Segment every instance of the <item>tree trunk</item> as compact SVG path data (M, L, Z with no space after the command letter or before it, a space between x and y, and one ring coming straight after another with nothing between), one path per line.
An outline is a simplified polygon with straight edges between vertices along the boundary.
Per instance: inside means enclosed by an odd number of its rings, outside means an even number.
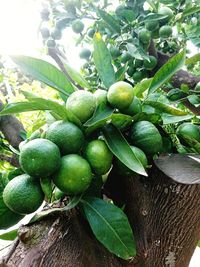
M40 221L27 226L22 226L19 231L19 238L15 243L9 254L2 261L2 266L17 267L52 267L56 266L65 267L151 267L188 267L190 260L200 236L200 185L184 185L174 182L154 166L149 173L149 178L137 176L126 178L127 177L119 178L114 172L110 178L105 189L110 190L109 184L112 184L111 190L115 186L115 191L110 192L119 204L119 197L125 201L126 205L126 212L134 232L137 248L137 255L132 261L126 262L116 257L107 251L94 237L88 225L85 220L78 211L65 214L53 215Z

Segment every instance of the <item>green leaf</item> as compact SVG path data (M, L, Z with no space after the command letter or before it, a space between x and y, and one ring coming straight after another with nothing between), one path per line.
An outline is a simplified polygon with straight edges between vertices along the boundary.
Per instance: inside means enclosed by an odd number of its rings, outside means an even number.
M67 205L68 206L66 206L62 208L54 208L46 210L44 210L34 215L31 219L28 224L38 221L39 221L48 216L57 213L65 212L73 208L78 205L82 197L82 195L78 195L80 196L74 196Z
M126 68L127 66L126 65L121 67L120 67L115 74L115 77L116 81L123 81L125 78Z
M195 55L191 57L186 59L185 62L186 65L193 64L194 64L200 61L200 53L196 54Z
M133 121L132 117L128 115L119 113L115 114L117 113L115 113L111 115L111 121L114 126L121 130L126 128L126 127L130 126L130 125Z
M190 15L200 12L200 6L193 6L193 7L186 9L183 11L182 16L183 18Z
M12 241L16 238L18 233L18 229L13 229L15 230L8 231L0 235L0 239L5 240Z
M136 248L131 227L126 216L121 209L110 203L103 201L105 200L89 197L91 198L85 198L81 201L84 212L93 232L96 237L108 250L116 255L121 258L127 260L135 256L136 254Z
M99 32L95 34L93 39L94 47L93 57L95 65L101 80L107 89L116 81L115 78L115 74L114 69L111 62L112 60L110 53L102 39L101 35Z
M154 92L158 89L166 82L183 66L185 59L185 51L183 51L178 54L174 56L170 59L158 70L154 76L151 84L149 89L149 93L153 93Z
M111 15L107 13L103 10L101 9L97 9L100 16L106 23L111 29L112 30L117 33L120 33L120 26L117 20Z
M30 57L26 56L11 56L11 58L20 68L23 71L27 74L31 75L33 78L38 80L42 82L55 89L61 93L67 96L69 96L73 91L74 93L74 88L63 73L53 65L43 60Z
M200 247L200 241L199 241L197 246Z
M160 114L154 113L149 114L144 112L140 112L142 113L136 114L133 118L134 122L141 121L148 121L154 124L158 124L158 123L162 122L162 120Z
M183 121L192 119L195 116L193 115L177 116L170 115L165 113L162 113L161 116L162 120L164 125L168 124L172 124L177 123Z
M140 97L142 94L144 92L148 89L152 81L152 78L148 79L145 79L142 81L136 84L133 89L134 96L136 96Z
M142 19L142 24L144 22L155 21L164 20L162 19L169 17L167 15L157 14L151 14L147 15L144 19L143 21Z
M90 88L90 86L88 82L82 77L80 73L70 66L70 65L66 60L61 57L59 57L62 62L64 67L71 79L75 82L80 86L83 88L91 89Z
M199 155L200 153L200 142L199 142L195 139L183 134L181 134L181 136L188 145L194 149L195 149L195 150Z
M103 129L103 134L106 142L109 148L116 157L125 165L130 169L135 172L142 175L147 176L148 176L143 166L139 160L137 158L130 147L128 143L121 133L116 127L111 124L107 124Z
M144 50L138 45L137 47L136 45L132 43L128 43L127 46L128 51L130 54L132 56L137 59L141 60L145 59L149 60L149 56L147 56Z
M145 104L149 105L157 109L162 112L177 116L183 116L188 114L189 113L182 110L172 107L174 106L167 105L158 101L145 101Z
M106 124L106 123L110 118L114 111L114 109L108 106L106 106L103 104L98 106L92 118L87 121L84 125L86 128L87 126L86 133L88 134L99 128L100 128Z
M43 192L47 201L50 202L52 195L52 186L51 179L48 178L48 177L44 177L40 179L40 184Z

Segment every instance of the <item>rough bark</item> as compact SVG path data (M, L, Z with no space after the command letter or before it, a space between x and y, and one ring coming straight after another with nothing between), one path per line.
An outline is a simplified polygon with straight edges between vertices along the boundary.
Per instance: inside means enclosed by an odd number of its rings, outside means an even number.
M82 218L78 211L72 215L67 215L63 214L44 219L40 222L27 226L22 227L19 232L19 242L13 252L4 261L9 267L29 267L38 266L49 267L59 266L78 267L149 267L188 267L189 262L197 243L200 238L200 185L184 185L176 183L167 177L154 166L151 170L148 178L137 176L127 178L118 177L114 172L110 178L110 184L116 183L115 191L110 194L114 194L117 190L124 191L124 200L126 204L126 212L134 232L137 248L137 255L132 261L128 262L122 261L111 254L95 239L83 217ZM107 190L111 190L108 185Z

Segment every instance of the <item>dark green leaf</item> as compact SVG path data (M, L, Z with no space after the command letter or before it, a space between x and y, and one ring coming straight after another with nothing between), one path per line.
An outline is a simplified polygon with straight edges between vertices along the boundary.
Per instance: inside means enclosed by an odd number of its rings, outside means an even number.
M184 63L185 59L185 51L183 51L178 54L174 56L170 59L158 70L154 76L151 84L149 89L149 93L153 93L154 92L158 89L166 82L180 69L181 69Z
M100 16L113 31L117 33L120 33L120 26L117 20L111 15L107 13L103 10L102 9L98 9L98 12Z
M93 38L94 48L93 56L95 65L101 80L107 89L116 81L115 78L115 74L114 69L111 62L112 60L110 53L101 37L100 33L96 33Z
M141 60L145 59L149 60L149 58L146 54L144 50L143 50L141 46L138 45L137 47L135 44L131 43L132 44L128 43L127 46L128 51L131 55L132 56L137 59Z
M86 198L81 201L85 215L90 225L93 232L96 237L108 250L116 255L121 258L127 260L135 256L136 254L136 248L131 227L126 216L121 209L110 203L106 202L101 199L90 197L92 198Z
M158 101L145 101L145 104L149 105L155 108L164 113L165 113L177 116L183 116L188 114L187 112L183 111L173 107L174 106L167 105Z
M190 15L195 14L199 12L200 12L200 6L193 6L193 7L185 9L182 14L182 17L185 17Z
M134 95L140 97L142 94L144 92L148 89L152 81L152 78L148 79L145 79L138 83L134 86L133 91Z
M191 57L186 59L185 62L186 65L193 64L195 64L200 61L200 53L196 54L195 55Z
M162 120L160 114L154 113L149 114L144 112L140 112L142 113L136 114L133 118L133 119L135 122L140 121L148 121L153 123L154 124L159 124L157 123L162 122Z
M74 92L74 88L63 73L53 65L43 60L30 57L26 56L11 56L12 60L19 66L21 70L30 75L35 79L36 79L52 87L61 93L67 96L73 92Z
M123 81L125 77L126 69L127 66L126 65L121 67L120 67L115 74L115 77L116 81Z
M5 240L12 241L16 238L18 233L18 229L13 229L15 230L8 231L0 235L0 239Z
M130 125L133 121L132 117L128 115L119 113L115 114L117 113L113 114L112 113L111 118L112 124L116 127L121 130L124 129Z
M106 142L109 148L116 157L125 165L130 169L135 172L142 175L147 176L148 176L143 166L139 160L137 158L130 147L128 143L121 133L116 127L111 124L107 124L103 129L103 134Z
M200 154L200 144L196 139L192 138L187 135L181 134L181 136L188 145L189 146L193 148L194 150L195 148L196 153Z

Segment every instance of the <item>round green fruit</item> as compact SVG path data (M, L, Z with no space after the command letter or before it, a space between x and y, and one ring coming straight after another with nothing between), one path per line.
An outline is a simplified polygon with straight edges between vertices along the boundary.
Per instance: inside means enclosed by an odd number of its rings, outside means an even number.
M46 138L54 143L58 146L60 150L62 155L70 154L79 152L84 142L84 136L82 131L74 124L70 122L66 121L57 121L50 125L46 132Z
M56 45L56 43L54 39L48 39L46 43L47 47L50 48L54 48Z
M178 88L173 88L175 89L172 89L168 92L167 97L170 101L176 101L184 97L185 95L183 91Z
M110 86L109 91L108 89L107 98L108 102L114 107L118 109L123 109L128 107L131 103L133 99L133 90L132 86L128 83L123 81L119 81Z
M118 47L112 46L111 45L109 52L110 50L110 53L113 59L114 59L118 58L121 54L121 53Z
M82 157L78 155L74 154L63 156L61 162L61 166L59 170L55 176L54 176L53 180L56 186L62 191L68 195L75 195L83 193L89 186L91 182L92 178L92 173L91 168L88 162Z
M173 17L173 12L169 7L165 6L161 7L158 11L158 14L166 16L166 18L161 19L162 24L163 23L166 23L170 21Z
M78 34L82 32L84 28L84 25L82 21L78 19L77 19L73 21L72 24L72 30L76 33Z
M183 135L184 136L194 139L199 142L200 142L200 129L197 125L190 123L184 123L182 124L178 127L176 132L177 136L182 140L180 141L184 141Z
M138 37L141 43L142 42L144 44L149 44L151 37L151 33L146 29L144 28L140 30L138 34Z
M83 123L87 121L93 114L96 107L96 100L94 95L90 92L84 90L80 90L72 93L67 100L66 105L67 109L68 109Z
M90 28L87 33L90 38L94 38L93 37L95 33L95 30L92 28Z
M51 37L56 40L60 40L62 38L62 34L61 30L60 30L56 28L55 28L51 34Z
M126 52L124 52L121 57L121 63L125 64L126 63L131 59L132 59L132 55L131 57L130 53Z
M141 100L135 96L132 102L128 108L123 110L123 113L133 116L141 112L142 112L142 107Z
M40 138L41 139L38 138L30 141L24 145L22 146L19 159L20 164L22 168L25 172L31 176L36 177L45 177L49 176L53 174L59 169L60 165L60 159L61 161L59 148L52 142L48 140Z
M3 199L5 203L8 207L12 211L22 215L29 214L37 210L41 205L44 199L44 195L41 188L39 181L38 181L26 174L23 174L12 179L6 186L3 192Z
M89 49L85 48L83 48L79 54L80 58L88 60L89 59L91 55L91 51Z
M146 29L150 31L154 31L158 29L159 28L159 24L158 21L149 21L145 23L145 25Z
M95 99L96 97L96 103L98 107L100 104L106 104L107 102L107 92L106 90L98 89L94 92Z
M155 68L157 64L157 60L156 57L153 56L149 56L149 57L148 61L146 58L144 61L144 68L148 70L151 70Z
M106 144L103 140L94 140L90 142L87 144L84 154L89 163L93 170L96 174L101 175L106 174L109 170L111 168L113 155L109 149Z
M172 34L172 27L168 25L166 25L162 26L159 30L159 34L160 38L169 38Z
M158 153L162 148L162 138L157 128L151 122L147 121L140 121L133 124L130 134L131 143L136 146L143 150L147 155L152 155Z

